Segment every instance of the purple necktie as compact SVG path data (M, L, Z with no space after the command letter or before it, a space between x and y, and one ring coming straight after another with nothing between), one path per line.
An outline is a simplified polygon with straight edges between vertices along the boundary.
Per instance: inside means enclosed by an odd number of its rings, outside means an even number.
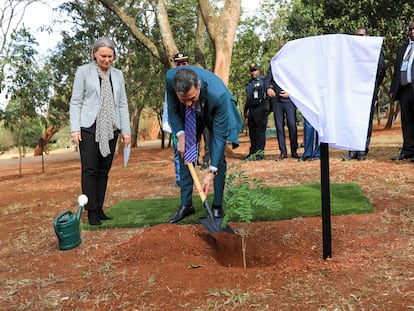
M186 107L185 122L185 147L184 158L187 162L191 162L192 163L196 161L197 155L196 132L196 118L195 109L192 107Z

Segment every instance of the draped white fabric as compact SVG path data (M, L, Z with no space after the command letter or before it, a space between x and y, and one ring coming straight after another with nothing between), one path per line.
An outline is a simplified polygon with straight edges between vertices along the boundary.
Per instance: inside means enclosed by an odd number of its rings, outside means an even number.
M304 116L319 133L320 142L328 143L330 147L347 150L364 150L378 62L383 38L379 37L365 37L352 35L334 34L309 37L288 42L282 48L271 60L272 72L274 79L282 89L286 90L292 100Z

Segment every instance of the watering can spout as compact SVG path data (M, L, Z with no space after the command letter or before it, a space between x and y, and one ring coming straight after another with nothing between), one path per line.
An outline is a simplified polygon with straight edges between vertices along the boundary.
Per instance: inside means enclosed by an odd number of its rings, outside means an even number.
M88 203L88 199L86 195L84 194L83 194L78 197L78 201L79 207L77 213L77 221L80 222L82 211L82 210L87 203Z

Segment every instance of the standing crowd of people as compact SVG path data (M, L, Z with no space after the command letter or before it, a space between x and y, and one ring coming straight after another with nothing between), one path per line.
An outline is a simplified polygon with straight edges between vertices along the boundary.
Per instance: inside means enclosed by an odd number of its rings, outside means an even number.
M168 219L168 223L176 223L195 212L192 201L193 181L188 166L198 166L209 170L202 183L202 188L206 196L213 187L214 193L212 208L215 217L223 217L222 204L226 170L225 150L227 142L231 142L234 148L238 146L238 139L243 123L234 98L221 79L209 70L190 65L188 53L177 53L174 57L175 68L168 70L166 77L166 85L163 120L163 129L172 135L176 178L175 186L180 188L181 203L174 215ZM79 67L76 73L70 103L70 116L71 138L80 151L82 192L88 196L87 212L89 225L101 225L103 221L110 219L103 210L109 172L111 168L118 136L122 135L124 145L128 146L131 141L130 121L123 73L111 65L116 58L115 44L108 38L102 37L97 40L92 48L92 62ZM248 67L250 77L246 85L246 97L243 113L247 120L250 142L249 152L243 159L254 161L265 159L266 133L269 113L273 112L279 151L276 161L281 161L290 157L300 162L316 160L320 158L318 133L307 120L303 118L304 129L303 154L298 154L297 108L290 98L288 92L282 89L274 79L271 66L267 69L265 77L261 75L259 65L253 61ZM391 99L400 102L403 143L400 153L390 159L397 161L409 159L414 163L414 20L409 25L406 42L397 50L390 92ZM367 156L372 132L372 121L379 88L385 76L385 65L384 56L382 52L379 58L368 129L366 136L365 150L349 150L343 160L365 160ZM200 143L202 135L204 139L204 153L201 164L199 160ZM368 36L366 28L357 28L355 35ZM287 125L290 149L288 153L285 131Z

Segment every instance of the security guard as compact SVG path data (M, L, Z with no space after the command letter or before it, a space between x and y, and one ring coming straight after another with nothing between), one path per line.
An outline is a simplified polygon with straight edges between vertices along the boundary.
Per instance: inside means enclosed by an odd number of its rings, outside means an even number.
M257 63L251 63L249 67L251 77L246 86L246 102L244 108L244 117L247 118L251 145L248 154L245 159L254 160L264 160L264 153L266 138L266 131L268 116L262 104L264 93L264 85L263 76L260 75L260 71Z

